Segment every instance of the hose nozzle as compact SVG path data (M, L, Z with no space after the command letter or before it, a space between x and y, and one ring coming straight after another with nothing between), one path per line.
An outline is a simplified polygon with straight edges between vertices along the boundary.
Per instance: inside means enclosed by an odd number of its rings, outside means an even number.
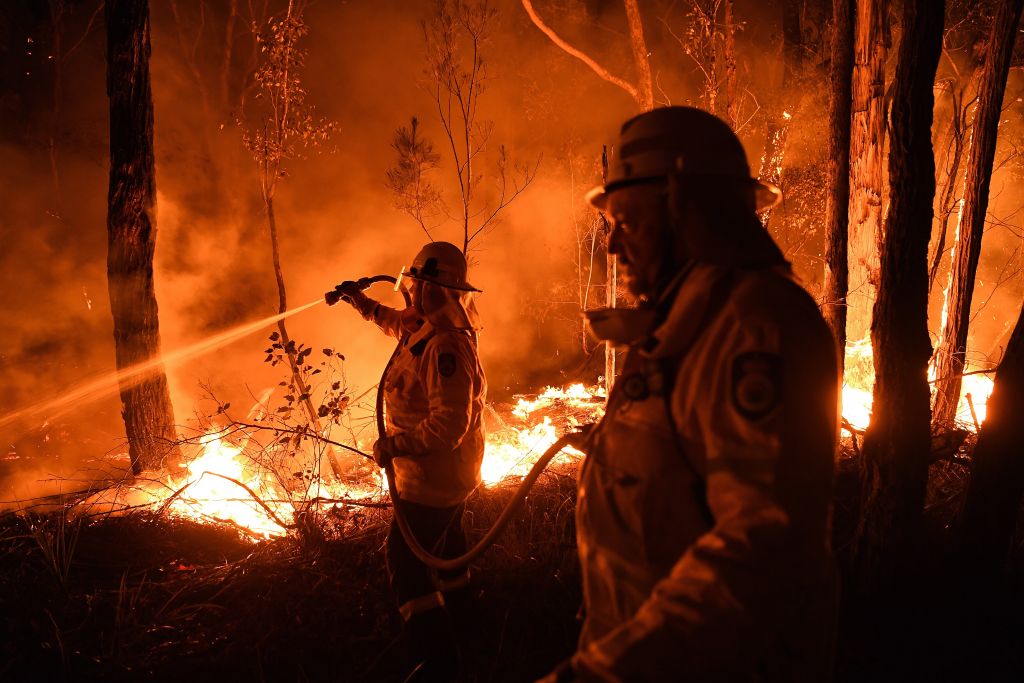
M342 299L351 304L354 298L376 281L374 278L365 277L354 281L348 280L339 284L333 289L325 293L324 297L325 301L328 305L332 306Z

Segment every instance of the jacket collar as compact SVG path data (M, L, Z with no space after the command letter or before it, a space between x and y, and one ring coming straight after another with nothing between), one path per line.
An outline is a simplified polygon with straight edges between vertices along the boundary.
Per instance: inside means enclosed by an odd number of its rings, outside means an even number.
M715 313L712 309L721 306L722 300L721 291L731 270L718 266L696 262L681 273L682 277L665 291L657 305L663 312L646 342L642 345L641 350L644 355L654 358L679 356L690 346L707 322L709 315Z

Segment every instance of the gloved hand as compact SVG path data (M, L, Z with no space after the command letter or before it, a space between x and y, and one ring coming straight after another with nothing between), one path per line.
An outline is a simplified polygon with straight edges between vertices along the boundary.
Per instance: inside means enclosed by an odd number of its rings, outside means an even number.
M394 437L385 436L380 438L374 443L373 450L373 454L374 460L379 467L384 468L391 462L391 460L399 454L395 448Z
M364 294L363 290L370 284L364 279L357 281L346 281L340 284L325 294L325 300L329 305L333 305L342 300L350 304L366 319L370 319L378 303Z
M360 282L354 281L344 281L333 289L325 294L325 300L328 305L334 305L340 300L345 300L346 302L355 305L355 300L359 297L366 297L362 293L363 287Z

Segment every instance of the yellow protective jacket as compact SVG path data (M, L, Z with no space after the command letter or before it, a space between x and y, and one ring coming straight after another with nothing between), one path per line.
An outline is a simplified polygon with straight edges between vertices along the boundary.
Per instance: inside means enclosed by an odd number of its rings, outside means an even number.
M811 297L791 279L786 265L753 271L698 264L663 304L662 321L644 341L631 347L609 401L606 415L592 435L578 485L577 531L584 586L585 625L573 664L582 681L826 681L830 677L835 588L829 544L831 482L837 429L837 363L833 338Z
M438 330L430 322L417 319L413 310L399 311L379 304L365 312L384 332L402 341L385 380L385 399L387 431L400 455L393 460L397 489L401 499L436 507L448 507L463 502L479 483L485 440L482 416L486 392L486 381L477 353L475 340L469 330Z

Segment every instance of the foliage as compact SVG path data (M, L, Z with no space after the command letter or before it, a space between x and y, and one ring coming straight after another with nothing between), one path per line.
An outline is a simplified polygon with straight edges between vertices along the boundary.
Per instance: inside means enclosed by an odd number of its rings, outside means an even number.
M433 241L430 231L433 226L428 224L445 210L440 190L427 178L428 174L439 166L440 156L434 150L433 144L419 133L419 120L413 117L409 128L401 127L397 129L391 146L398 156L395 165L386 171L386 185L394 196L394 206L414 219L419 225L429 239Z
M493 121L479 119L480 99L485 92L488 76L484 57L497 14L487 0L437 0L433 16L422 24L426 47L426 87L436 106L438 117L447 140L458 189L458 212L448 216L461 225L463 251L467 251L471 242L496 225L500 214L535 178L540 159L532 166L514 161L503 144L498 146L491 191L498 196L491 201L479 194L485 177L480 165L494 127ZM396 136L403 134L400 128Z
M265 349L264 362L273 367L284 364L290 371L278 384L281 402L275 405L272 401L273 392L267 392L244 418L229 414L231 403L219 404L210 419L228 420L228 425L221 429L242 438L246 456L259 471L271 471L281 485L291 491L301 484L303 496L295 504L300 511L309 505L309 496L316 496L320 478L319 463L328 448L351 448L330 437L333 427L347 431L347 441L358 444L360 436L349 410L355 402L349 392L344 371L344 356L331 348L322 348L319 361L312 360L314 349L294 340L284 341L277 331L269 336L270 345ZM315 408L316 422L303 408L307 403ZM270 440L262 439L264 433Z
M748 66L744 63L742 71L746 77L741 84L737 71L735 36L745 30L746 22L733 20L730 0L688 0L685 21L680 29L676 30L670 17L663 18L662 22L683 53L693 64L700 83L697 105L726 119L734 130L742 131L760 111L758 100L749 83Z
M313 107L306 102L306 92L301 75L307 53L297 45L310 31L303 19L301 7L296 7L292 0L284 18L268 20L266 30L261 32L256 23L252 26L263 61L253 75L259 91L255 99L262 104L258 122L253 127L243 129L243 142L260 168L262 189L265 197L272 197L278 179L285 175L283 164L288 160L299 156L302 149L317 148L326 143L338 125L334 122L315 116ZM238 120L239 125L244 127L244 121Z
M25 520L31 537L35 542L40 552L43 565L57 580L61 587L67 589L69 577L81 528L80 521L69 519L68 510L62 509L58 512L47 517L31 515L26 516Z

